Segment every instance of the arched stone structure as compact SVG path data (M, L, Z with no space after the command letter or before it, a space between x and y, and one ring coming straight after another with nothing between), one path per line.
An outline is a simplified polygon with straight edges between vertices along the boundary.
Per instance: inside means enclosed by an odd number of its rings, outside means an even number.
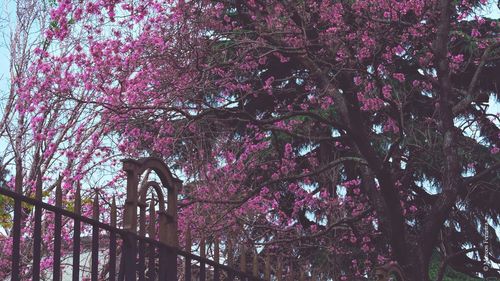
M178 247L177 224L177 199L178 189L182 186L182 181L174 177L164 162L158 158L152 157L148 157L137 160L131 159L123 159L123 169L127 175L127 196L125 204L124 217L124 228L135 233L137 232L138 218L137 207L145 208L147 191L151 188L155 191L159 201L159 240L167 245L174 247ZM160 180L161 185L167 188L168 192L167 199L167 208L165 211L165 199L160 184L153 181L149 181L139 187L140 176L148 169L155 171Z

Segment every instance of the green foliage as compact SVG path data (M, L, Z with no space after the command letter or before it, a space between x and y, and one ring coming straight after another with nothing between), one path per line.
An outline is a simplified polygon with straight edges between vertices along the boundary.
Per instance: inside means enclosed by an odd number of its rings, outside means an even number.
M443 281L474 281L481 280L483 279L477 278L473 278L467 275L454 270L450 267L447 267L445 273L445 277L444 275ZM430 279L435 281L437 276L441 262L441 261L440 257L438 253L434 253L434 254L431 260L431 264L429 269Z
M10 205L11 206L13 201L9 198L5 196L0 195L0 227L2 227L6 228L10 227L12 223L12 219L11 216L8 211ZM3 162L1 158L0 161L0 188L6 188L6 183L8 174L8 170L4 168L4 167L1 163Z

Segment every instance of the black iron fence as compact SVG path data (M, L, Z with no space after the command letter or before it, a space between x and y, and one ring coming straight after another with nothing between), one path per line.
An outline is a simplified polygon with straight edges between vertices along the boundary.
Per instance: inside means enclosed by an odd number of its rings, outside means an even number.
M62 239L61 235L62 221L65 218L73 221L73 241L71 259L72 280L81 280L80 264L81 242L81 223L89 225L91 229L91 243L90 247L91 255L90 280L94 281L101 280L123 280L127 281L138 280L188 280L262 280L261 278L232 268L165 244L151 238L143 236L127 230L116 227L116 208L112 208L111 223L107 224L98 221L98 208L99 204L97 196L94 200L94 216L90 218L80 215L80 196L76 195L74 211L69 211L60 207L60 190L57 195L56 206L45 203L40 200L24 196L8 189L0 188L0 196L4 196L12 199L14 204L13 210L11 276L10 280L15 281L27 278L21 276L21 227L22 205L30 205L34 207L34 230L29 235L33 243L32 249L31 267L29 279L34 281L41 280L40 262L42 257L42 220L43 214L50 212L54 214L53 228L53 253L52 280L62 280L61 263L62 258L61 251ZM98 254L104 250L100 242L106 236L106 261L99 260L103 255ZM119 258L116 253L120 253Z
M37 281L49 278L56 281L63 280L62 260L71 259L71 273L65 272L64 280L82 280L83 275L81 263L82 244L86 245L84 252L90 255L90 266L85 268L91 281L104 280L114 281L157 280L167 281L182 280L188 281L195 280L238 280L242 281L261 280L261 276L270 281L270 266L266 266L266 273L260 274L255 269L251 272L246 272L246 265L237 270L206 258L204 246L200 248L200 257L191 253L191 242L186 242L186 251L182 251L178 246L177 229L177 191L180 186L180 181L174 178L164 163L154 157L137 160L124 160L124 169L127 173L127 197L125 203L122 228L117 227L117 210L115 200L112 200L109 225L100 221L99 206L99 198L96 193L92 203L92 219L81 215L82 203L79 186L76 190L72 211L62 208L62 194L60 184L56 186L55 206L42 201L42 186L40 177L36 184L35 198L22 195L20 190L13 191L8 189L0 188L0 196L10 198L13 206L12 214L13 218L12 228L8 239L12 239L11 254L10 280L14 281L27 279ZM146 169L155 170L164 188L168 188L168 195L165 199L162 193L162 188L158 183L148 181L139 186L139 178ZM27 209L33 219L33 227L31 233L21 233L23 217ZM52 254L52 272L46 275L47 268L41 269L41 260ZM147 192L152 189L156 196L150 199L149 214L149 223L146 223L146 200ZM28 239L31 245L28 257L21 257L21 250L26 251L22 245L23 239ZM49 227L53 232L52 241L41 241L46 239L42 232ZM69 227L71 242L62 240L63 220L66 233ZM219 260L218 245L213 258ZM52 247L42 250L42 246L51 243ZM29 267L28 274L23 268ZM156 212L155 202L159 204ZM82 224L89 227L82 228Z

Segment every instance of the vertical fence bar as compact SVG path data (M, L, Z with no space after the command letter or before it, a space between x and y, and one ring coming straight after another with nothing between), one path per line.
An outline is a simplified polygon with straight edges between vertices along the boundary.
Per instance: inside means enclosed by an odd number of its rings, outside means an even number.
M245 245L242 243L240 247L240 263L239 268L240 266L240 272L242 272L244 273L240 275L241 280L246 280L247 267L246 250Z
M220 270L218 266L219 262L220 262L220 256L219 241L218 237L215 237L214 240L214 261L218 264L215 266L214 267L214 281L220 281Z
M230 237L227 237L226 243L227 247L227 265L231 267L232 266L235 264L234 261L234 250L232 240L231 241ZM231 272L228 272L228 279L229 281L233 281L235 276L235 275L233 271L229 271Z
M21 262L20 253L21 229L22 213L22 209L21 200L14 199L14 217L12 235L13 235L12 258L12 264L11 281L20 281L20 260ZM16 164L15 187L15 192L22 195L22 191L23 177L22 166L18 163L22 160L16 158Z
M205 238L203 235L202 238L201 237L199 247L200 257L205 258L206 258L206 247Z
M139 274L138 280L141 281L145 281L145 273L146 269L145 260L145 254L146 248L145 250L146 243L142 240L140 240L139 243L139 270L138 274ZM145 237L146 231L146 207L147 205L142 204L140 205L139 224L139 234L141 237Z
M187 257L185 259L185 281L191 281L192 279L191 274L192 276L191 265L191 258Z
M149 244L148 247L148 278L150 281L155 280L155 247L153 244ZM155 201L151 200L149 208L149 214L150 214L148 226L148 234L149 238L154 239L155 239L155 217L154 202Z
M206 280L206 276L205 263L204 261L200 260L199 265L199 275L200 281L204 281ZM201 239L199 245L200 257L205 258L206 258L206 247L205 238L203 235Z
M159 255L160 259L159 270L159 280L166 281L177 281L177 253L170 248L168 248L162 243L159 248Z
M167 274L168 270L171 265L168 263L168 259L166 257L166 253L167 249L165 248L163 244L162 244L158 247L159 253L159 267L158 272L159 276L159 280L166 281L172 281L167 279Z
M115 281L116 279L116 235L117 234L112 231L110 231L109 236L110 234L109 251L109 281ZM112 201L110 218L110 222L112 227L116 227L117 224L116 203L115 197L113 197Z
M192 243L191 236L191 232L190 225L188 222L187 226L185 238L185 250L187 253L191 253ZM191 258L187 256L185 258L185 281L191 281Z
M132 232L124 237L123 246L123 253L124 253L122 257L124 262L123 263L125 281L136 281L136 266L137 246L137 242Z
M125 279L125 264L124 260L125 254L124 245L126 241L127 237L122 235L120 235L122 241L122 245L121 250L122 248L122 253L119 264L118 281L124 281Z
M34 219L34 223L33 242L34 240L33 249L33 257L32 280L34 281L40 281L40 271L41 253L42 231L41 227L42 219L42 210L41 206L37 204L35 207ZM41 172L38 168L37 174L36 185L35 198L40 201L42 200L42 185Z
M99 249L99 229L97 225L93 225L92 228L92 240L91 273L91 281L98 281L98 272L99 274L98 267L99 263L98 259ZM99 221L99 211L98 192L96 192L93 204L93 212L92 216L95 221Z
M53 251L54 249L53 260L53 281L61 281L61 233L62 217L60 213L56 212L54 214L54 246ZM55 203L56 207L62 208L62 197L61 182L58 182L56 186L56 198Z
M72 280L75 281L79 281L80 279L79 273L80 261L80 222L79 218L74 220L73 243L73 257ZM78 215L82 214L81 213L81 201L80 186L81 185L77 184L76 195L75 193L74 213Z
M123 161L123 170L126 171L127 177L127 197L125 203L123 226L129 233L123 237L122 255L123 263L124 277L126 281L136 281L136 274L137 242L133 234L137 233L137 212L138 186L139 176L137 173L137 166L129 161Z
M199 265L200 266L199 271L199 280L202 281L206 281L206 266L205 262L200 260Z
M12 266L11 279L13 281L20 281L20 249L21 227L21 201L15 198L14 203L14 214L13 231L12 229L13 235L12 258L12 263L11 268Z
M39 205L35 205L35 217L33 237L34 244L33 245L33 258L32 281L36 281L40 280L40 273L41 251L41 234L42 236L41 229L42 209Z
M174 249L171 249L165 248L164 254L164 258L166 265L167 263L166 280L169 281L177 281L177 254Z

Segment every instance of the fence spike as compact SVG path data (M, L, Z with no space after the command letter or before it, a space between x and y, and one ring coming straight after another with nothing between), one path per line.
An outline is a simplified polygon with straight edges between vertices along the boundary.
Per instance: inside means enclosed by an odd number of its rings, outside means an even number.
M62 190L60 182L59 184L56 184L55 199L55 206L58 207L62 207Z
M75 194L74 212L76 214L81 215L81 195L80 184L77 184L77 186Z
M62 215L56 212L55 211L54 218L54 239L53 254L54 252L53 259L53 281L61 281L61 241ZM62 206L62 197L61 182L59 179L56 183L55 200L55 206L61 208Z
M37 169L37 174L35 188L35 199L40 200L42 200L43 194L43 185L42 174L40 168Z
M92 218L95 220L99 220L99 205L98 192L96 192L94 198L93 207L93 211Z
M111 226L116 227L117 223L117 212L116 201L115 196L113 196L111 204L111 209L110 220Z

